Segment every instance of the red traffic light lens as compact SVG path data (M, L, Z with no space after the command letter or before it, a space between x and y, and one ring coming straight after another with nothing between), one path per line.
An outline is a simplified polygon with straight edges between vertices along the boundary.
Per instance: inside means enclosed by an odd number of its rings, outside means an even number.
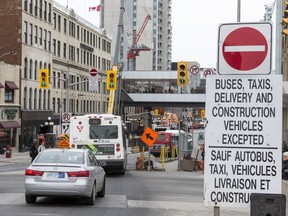
M186 68L184 64L182 64L179 66L181 70L185 70L185 68Z
M110 78L114 78L114 74L112 73L109 74Z

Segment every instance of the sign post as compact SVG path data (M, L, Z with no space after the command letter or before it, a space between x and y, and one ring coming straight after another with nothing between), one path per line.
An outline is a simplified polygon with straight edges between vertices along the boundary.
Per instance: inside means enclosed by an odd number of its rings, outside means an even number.
M149 127L146 127L145 131L143 133L140 138L148 147L148 171L150 171L150 147L151 149L158 136L158 133L154 131L154 130Z

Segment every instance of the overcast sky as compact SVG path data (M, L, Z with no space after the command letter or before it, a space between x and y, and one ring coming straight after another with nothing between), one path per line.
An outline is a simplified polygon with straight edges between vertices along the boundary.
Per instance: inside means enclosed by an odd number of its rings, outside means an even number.
M217 41L219 24L237 22L237 0L172 0L172 61L196 61L200 63L200 67L207 68L209 67L216 68L217 52ZM265 9L264 5L269 4L274 2L274 0L241 0L241 22L258 22L259 20L263 20ZM100 0L54 0L57 2L66 7L68 1L69 8L73 8L75 10L76 14L88 20L97 26L99 26L99 12L88 12L89 7L100 5Z

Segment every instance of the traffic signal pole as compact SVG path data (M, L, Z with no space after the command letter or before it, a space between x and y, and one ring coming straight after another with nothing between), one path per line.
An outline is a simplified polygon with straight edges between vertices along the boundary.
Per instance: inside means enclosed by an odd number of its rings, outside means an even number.
M282 0L276 0L276 8L273 9L276 11L276 24L275 22L276 28L276 34L275 55L275 74L282 74L282 20L283 8L283 4Z

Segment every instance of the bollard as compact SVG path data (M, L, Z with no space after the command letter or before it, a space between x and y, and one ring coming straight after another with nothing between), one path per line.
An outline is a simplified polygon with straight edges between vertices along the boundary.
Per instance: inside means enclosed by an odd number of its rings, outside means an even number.
M5 154L6 158L11 158L12 156L12 149L9 145L8 147L7 145Z

